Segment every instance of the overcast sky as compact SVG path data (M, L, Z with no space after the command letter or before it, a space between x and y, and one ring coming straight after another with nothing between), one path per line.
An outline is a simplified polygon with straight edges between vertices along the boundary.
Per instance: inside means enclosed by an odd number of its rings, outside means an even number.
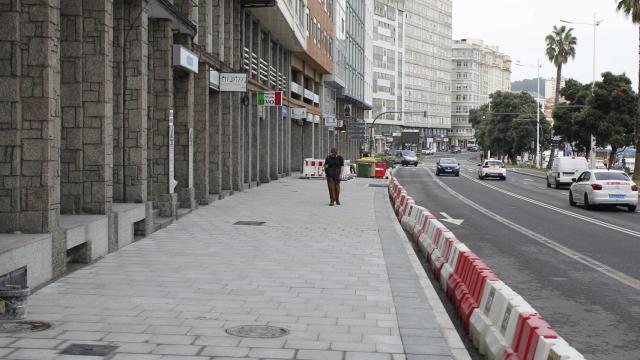
M555 69L545 57L545 36L550 33L554 25L561 25L560 19L578 22L593 22L593 13L596 12L597 19L605 21L597 28L596 49L596 76L605 71L611 71L615 73L626 73L634 83L634 88L637 92L638 64L638 27L633 25L622 13L616 13L616 0L453 0L453 39L477 38L499 46L501 51L511 57L514 63L518 60L525 64L535 66L531 68L512 66L512 81L536 77L535 65L538 57L543 64L541 76L547 78L555 76ZM567 25L574 28L574 34L578 39L576 58L563 67L563 76L577 79L582 82L592 82L593 27L586 25Z

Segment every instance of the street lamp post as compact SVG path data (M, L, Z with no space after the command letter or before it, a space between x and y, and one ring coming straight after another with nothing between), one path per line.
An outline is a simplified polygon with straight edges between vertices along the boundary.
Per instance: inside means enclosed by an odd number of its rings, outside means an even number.
M596 76L596 69L595 71L596 63L596 28L605 20L596 20L596 14L594 11L593 18L593 23L585 22L575 22L564 20L560 20L561 22L574 25L587 25L593 27L593 53L592 72L593 80L591 89L592 95L594 91ZM591 144L590 159L591 167L595 169L596 159L596 150L595 148L596 140L593 134L591 134Z
M370 132L370 138L369 145L370 143L369 149L370 153L373 153L374 139L374 128L373 126L378 119L382 116L388 114L422 114L426 119L427 115L427 111L385 111L380 113L379 113L370 124L371 129Z
M536 104L537 102L536 111L536 120L537 124L536 129L536 166L541 168L540 140L540 95L540 67L541 69L540 59L538 58L536 67L537 69L537 85ZM525 67L534 67L529 65L523 65L518 61L514 65Z

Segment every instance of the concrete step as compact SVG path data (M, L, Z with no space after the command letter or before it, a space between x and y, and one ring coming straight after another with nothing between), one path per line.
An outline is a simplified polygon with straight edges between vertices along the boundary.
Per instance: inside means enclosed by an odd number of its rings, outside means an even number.
M154 227L153 231L155 232L161 229L166 227L172 223L173 223L174 219L173 217L167 217L155 216L154 219Z
M177 213L177 219L179 219L191 213L192 211L192 209L186 208L178 208Z

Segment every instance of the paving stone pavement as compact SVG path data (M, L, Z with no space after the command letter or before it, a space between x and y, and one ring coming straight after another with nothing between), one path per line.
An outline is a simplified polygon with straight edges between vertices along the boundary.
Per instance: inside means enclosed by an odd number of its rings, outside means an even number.
M342 183L342 206L329 207L325 181L286 178L233 196L201 208L177 222L48 285L29 297L29 319L52 322L52 328L41 332L0 335L0 359L64 360L94 360L102 357L61 355L60 351L72 343L115 345L117 349L106 359L119 360L239 359L379 360L465 359L469 357L401 230L393 219L384 188L369 187L373 179L356 179ZM225 330L238 325L270 325L288 329L289 335L271 339L238 337L227 334ZM232 225L238 221L264 221L262 226Z

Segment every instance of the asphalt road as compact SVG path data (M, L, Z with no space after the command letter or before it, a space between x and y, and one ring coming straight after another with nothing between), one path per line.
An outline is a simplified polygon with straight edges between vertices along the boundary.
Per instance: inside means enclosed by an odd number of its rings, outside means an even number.
M462 169L460 177L435 176L434 156L417 168L400 168L395 174L416 202L440 218L444 218L443 212L452 218L465 220L461 225L447 224L457 237L488 263L499 277L528 301L554 328L560 335L589 359L640 360L640 260L640 213L629 213L623 208L588 211L580 207L570 207L568 201L568 189L547 189L545 180L531 176L509 172L506 181L477 179L477 162L468 158L474 154L456 154Z

